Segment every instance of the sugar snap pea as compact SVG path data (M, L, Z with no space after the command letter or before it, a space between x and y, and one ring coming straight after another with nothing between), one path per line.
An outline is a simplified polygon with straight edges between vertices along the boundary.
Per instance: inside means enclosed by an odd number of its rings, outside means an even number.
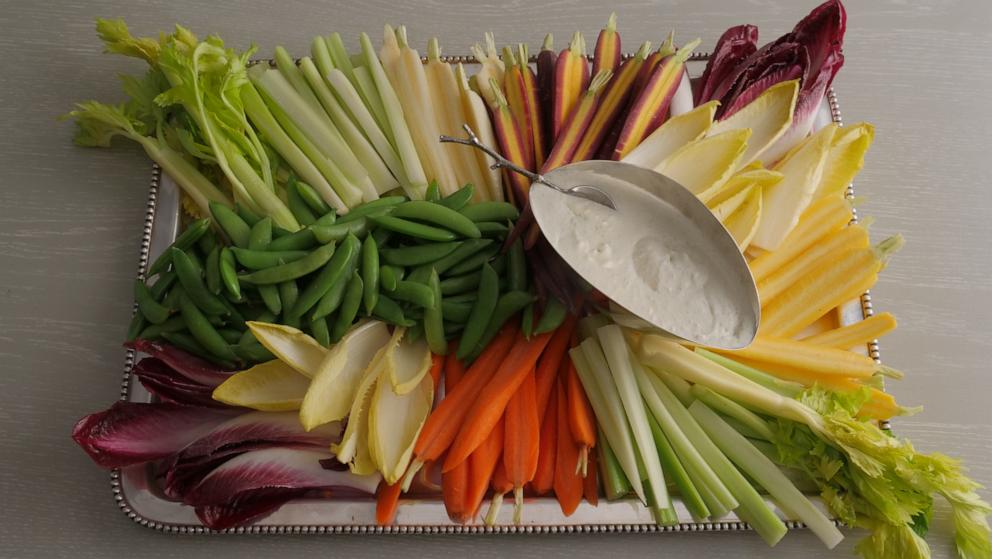
M471 184L466 184L465 186L451 194L439 200L438 203L447 207L453 210L460 210L470 202L474 194L474 186Z
M470 315L473 305L470 303L460 303L452 302L448 300L444 300L442 304L444 318L449 321L454 322L463 323L467 321Z
M135 312L129 324L126 335L126 341L132 341L139 338L140 333L145 329L147 322L141 312Z
M162 304L171 310L177 312L179 311L179 296L183 293L183 289L181 285L177 285L170 289L162 300Z
M275 285L259 285L257 289L263 303L267 309L275 315L279 315L282 311L283 308L279 294L278 289Z
M235 211L239 217L249 225L249 227L253 226L263 218L242 204L236 204Z
M379 268L379 255L378 248L374 236L367 236L362 245L361 264L361 272L364 284L363 299L363 304L367 315L371 316L376 306L379 295L379 282L378 278Z
M276 266L282 263L288 263L296 261L308 255L308 252L299 250L279 251L253 250L234 247L230 249L237 260L244 267L251 270L262 270Z
M234 369L234 363L220 359L219 357L212 354L208 351L192 337L189 333L177 331L178 332L164 332L160 335L171 344L187 352L230 368Z
M280 298L284 309L293 309L296 304L299 297L299 290L295 279L280 283L278 286Z
M453 295L475 290L479 284L481 277L481 271L463 275L447 278L440 281L440 289L444 295Z
M537 335L555 330L560 326L566 317L567 313L567 307L555 297L549 297L546 303L540 318L534 328L533 334Z
M310 281L293 305L288 305L283 300L288 316L301 317L322 299L336 284L344 283L349 276L349 272L356 258L361 242L351 234L339 246L332 257L316 276ZM320 316L325 316L331 310Z
M382 257L388 264L396 266L417 266L437 261L456 251L464 243L457 241L452 242L430 243L382 250Z
M380 265L379 274L380 287L387 292L391 292L395 290L398 282L399 281L396 267L384 264Z
M516 207L506 202L486 201L468 205L459 212L465 217L475 222L483 222L494 221L501 222L510 219L515 219L519 216L519 212Z
M315 340L323 346L327 348L330 344L330 335L326 319L322 317L323 318L312 319L310 323L310 331Z
M481 277L477 293L477 300L473 306L458 345L456 356L462 360L471 355L484 333L498 301L499 295L499 277L489 264L482 264Z
M400 218L389 215L373 217L369 218L379 226L407 236L434 241L452 241L457 238L456 234L449 230L431 226Z
M523 244L521 239L517 239L511 246L508 255L508 272L507 276L509 289L521 291L526 289L527 283L527 267L526 258L524 253Z
M434 305L425 309L424 316L422 323L425 336L429 347L432 352L438 355L446 355L448 350L448 345L445 338L443 324L444 319L443 304L441 289L441 285L437 271L430 267L428 278L428 285L431 289L434 295Z
M346 214L338 218L338 223L347 223L371 215L383 215L383 212L389 213L392 207L406 200L404 196L388 196L364 203L352 209Z
M378 247L382 247L386 245L393 236L393 232L387 229L381 228L376 228L372 230L371 235L375 240Z
M490 238L501 238L507 236L510 227L503 223L487 221L477 222L476 224L483 237Z
M534 303L529 303L524 309L521 320L521 331L524 335L526 339L530 339L534 332Z
M237 344L241 337L242 333L240 331L228 328L218 328L217 332L229 345Z
M396 218L402 218L431 223L469 238L481 238L481 233L473 221L455 210L441 204L418 200L398 204L390 215Z
M404 312L397 302L384 295L379 295L376 299L376 305L373 310L373 315L386 322L394 324L398 326L408 327L416 324L416 322L404 316Z
M271 218L267 216L254 224L251 228L249 234L247 249L256 250L262 250L266 248L272 240L273 222Z
M314 213L320 216L324 216L333 210L330 207L317 192L315 189L308 184L298 180L293 183L298 195Z
M169 270L159 274L156 281L149 289L153 299L159 302L176 280L176 275L174 270Z
M499 253L501 247L497 246L489 246L464 259L447 270L450 275L460 275L472 272L478 269Z
M239 300L241 299L241 293L240 284L237 277L234 255L228 247L224 247L221 251L219 266L222 283L227 293Z
M320 268L331 258L335 249L335 245L331 243L319 247L305 256L297 260L239 276L239 281L257 285L266 285L279 283L304 276Z
M456 303L474 303L477 297L475 290L465 293L458 294L446 296L445 301Z
M344 222L340 220L336 223L332 225L311 225L310 227L319 243L326 243L343 240L349 233L361 238L367 234L368 228L368 222L366 218L360 218L355 220Z
M485 348L492 340L506 321L522 309L529 303L533 302L533 296L529 293L525 291L510 291L501 295L494 310L484 333L481 339L476 346L472 354L473 358Z
M505 276L507 272L508 262L508 253L504 251L499 253L491 262L491 264L496 272L500 275L502 284L506 284Z
M435 304L435 297L433 291L429 286L419 283L408 281L398 281L390 296L397 300L409 302L424 308L430 307Z
M259 363L269 361L276 358L271 352L260 343L253 339L232 346L233 351L242 361L250 363Z
M329 226L335 224L337 217L336 213L332 210L318 218L313 225L322 226Z
M180 234L172 244L170 248L178 248L182 250L186 250L192 247L210 228L210 220L205 218L192 222L181 235ZM152 264L145 275L149 277L165 271L171 263L171 253L167 248Z
M302 226L306 226L315 222L317 217L303 199L298 190L295 179L291 178L289 185L286 189L287 207L296 219Z
M196 245L200 252L205 255L209 255L212 250L219 245L214 235L212 234L203 234L197 242Z
M432 264L439 274L444 274L457 265L481 251L493 243L492 239L469 239L461 243L458 248L446 256L432 263Z
M144 282L135 279L133 289L133 294L138 307L138 311L144 316L147 321L153 324L160 324L166 321L169 317L171 313L169 308L157 302Z
M338 281L332 285L330 289L323 295L316 305L310 319L325 318L338 309L342 302L348 283L347 278L350 278L350 271Z
M412 343L419 341L424 335L424 328L422 323L417 323L407 329L404 335L403 339L405 342Z
M237 357L231 349L229 344L210 323L190 297L185 296L180 298L180 307L182 315L193 338L205 349L212 354L225 361L236 361Z
M425 195L425 200L432 202L436 202L440 201L441 197L440 188L438 182L435 180L429 183L426 190Z
M209 253L206 259L205 268L206 285L209 291L216 295L221 293L221 282L219 264L221 247L217 244Z
M163 332L179 332L187 329L185 321L181 315L175 315L164 322L160 324L152 324L143 329L138 337L142 339L152 340L161 338Z
M241 247L247 247L250 231L249 225L236 213L225 205L215 202L210 202L209 207L215 221L224 232L234 245Z
M272 228L272 238L275 239L290 235L294 232L278 226L274 224Z
M454 339L460 332L464 331L465 324L464 323L445 321L443 325L445 337L449 340Z
M317 243L316 237L312 229L301 229L301 230L273 240L263 248L268 251L311 250Z
M364 289L364 285L362 279L357 270L353 274L345 291L344 297L340 308L331 331L331 343L337 343L347 333L355 319L362 302L362 294Z
M207 314L214 315L227 314L227 309L223 302L208 290L201 277L201 273L187 253L177 248L171 248L172 258L179 282L190 299L197 307Z

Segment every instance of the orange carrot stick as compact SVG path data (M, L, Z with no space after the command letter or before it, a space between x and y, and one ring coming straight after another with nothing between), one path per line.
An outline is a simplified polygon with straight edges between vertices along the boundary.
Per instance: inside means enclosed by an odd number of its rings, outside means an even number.
M513 489L513 485L508 476L505 465L505 461L499 460L493 473L491 485L493 492L489 509L485 518L485 524L490 525L494 525L499 512L505 495L507 493Z
M465 523L470 517L470 511L468 507L468 488L470 477L469 463L464 463L450 471L442 473L442 495L446 511L450 519L457 523ZM463 371L460 363L450 350L445 362L445 393L452 393L463 379Z
M538 416L543 419L546 411L560 364L568 350L577 321L576 317L570 315L566 320L554 333L551 340L538 362L535 375L536 383L536 392Z
M574 469L579 456L579 450L570 431L568 415L568 406L564 383L560 381L557 386L557 420L558 428L557 451L554 481L554 490L564 515L569 516L574 513L580 502L583 494L583 480Z
M556 377L552 374L550 395L542 421L540 432L538 466L530 488L537 494L542 495L548 493L553 487L556 464L558 431L557 424L557 402Z
M524 486L534 478L538 464L540 428L536 399L536 386L534 370L531 369L507 405L505 416L504 454L503 460L514 491L514 521L517 525L521 522Z
M434 393L437 394L437 393L446 359L443 355L432 354L431 359L432 359L430 372L429 373L432 379L434 387Z
M469 471L468 488L466 499L466 510L469 515L468 519L474 518L478 513L486 493L494 476L494 472L502 461L504 442L504 421L501 417L484 442L469 457L463 464L455 467L458 469L467 465Z
M446 395L450 395L453 390L455 385L462 379L465 373L464 364L454 355L458 344L453 340L449 345L449 350L444 359L444 383Z
M592 453L589 458L588 463L588 471L583 481L583 492L585 500L593 506L598 506L599 489L598 484L598 474L596 453Z
M589 403L574 366L569 357L562 364L568 400L568 412L570 430L574 440L579 448L579 459L577 465L577 469L583 477L587 477L587 467L589 459L589 450L596 445L596 425L593 412Z
M400 495L402 491L402 483L399 481L391 485L381 481L377 491L376 512L376 521L378 525L386 525L390 524L394 521L398 507Z
M461 427L448 452L442 471L447 471L463 461L484 441L505 411L508 402L528 374L532 370L551 337L549 332L525 340L522 335L517 336L518 342L474 401L470 410L461 422Z
M512 320L502 330L465 373L466 382L460 382L441 402L428 418L419 436L414 449L416 460L412 466L418 467L425 462L436 460L451 444L480 393L497 371L498 366L506 356L517 337L516 323Z

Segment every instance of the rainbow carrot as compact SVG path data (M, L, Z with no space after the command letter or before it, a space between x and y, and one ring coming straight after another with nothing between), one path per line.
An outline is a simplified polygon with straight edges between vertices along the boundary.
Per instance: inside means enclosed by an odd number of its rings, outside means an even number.
M585 42L580 32L575 32L568 48L562 50L556 62L554 97L552 119L552 140L556 139L582 94L586 89L590 78L588 62L586 58Z
M536 397L536 384L534 370L531 369L507 405L505 416L505 427L503 453L503 460L509 480L513 483L514 497L514 522L518 525L521 521L524 486L534 478L538 464L540 428Z
M624 61L607 86L596 109L595 115L589 124L570 160L571 161L581 161L594 158L597 150L604 141L621 114L628 105L631 94L634 90L632 85L644 63L651 45L646 41L633 58Z
M596 441L596 424L594 415L571 359L567 358L563 363L563 370L565 375L561 381L565 383L568 400L568 414L570 430L574 440L579 447L579 457L576 468L584 478L588 475L589 450L595 447Z
M551 337L551 332L535 336L528 340L524 339L522 335L517 335L517 343L502 362L499 368L478 395L468 413L460 423L461 427L449 449L442 471L448 471L462 462L482 443L502 416L510 399L533 368Z
M538 466L531 484L531 488L535 494L542 495L547 493L553 488L556 465L558 429L557 422L557 401L556 376L552 376L551 390L545 413L541 415L542 419L539 441L539 447Z
M574 468L579 456L579 450L570 431L567 398L565 393L564 382L560 381L557 386L556 394L557 404L557 426L558 430L556 463L554 477L554 490L564 516L571 516L580 503L583 493L583 481Z
M570 162L575 151L582 139L597 110L602 90L610 80L612 76L612 71L604 70L594 76L588 88L572 111L556 138L554 146L541 171L545 173Z
M614 160L619 160L642 141L648 135L665 121L671 100L681 81L686 61L700 41L698 39L685 45L674 54L662 60L654 71L646 84L635 100L625 122L613 154Z
M534 148L535 168L542 168L549 149L545 131L543 127L543 115L542 106L539 98L540 92L536 75L529 65L529 53L527 44L520 43L518 47L518 61L523 82L524 99L530 124L530 128L533 140L532 144Z
M507 100L495 80L491 80L490 87L495 104L492 108L492 115L493 127L498 138L502 155L512 162L527 169L534 169L533 159L534 151L528 148L510 108ZM530 180L518 173L507 173L509 183L513 191L515 203L521 207L525 205L530 184Z
M553 135L553 123L555 80L555 70L558 56L553 47L553 35L549 33L545 38L536 60L537 74L538 101L540 106L541 126L543 143L542 147L544 153L550 152Z
M656 51L647 56L633 84L633 90L637 95L642 91L648 82L651 76L662 60L676 53L674 42L674 31L669 34Z
M397 513L400 495L402 491L402 483L399 481L391 485L387 484L384 480L381 481L377 491L376 510L376 523L379 525L387 525L393 522Z
M490 526L495 524L497 517L506 493L510 492L513 488L513 484L508 477L504 461L499 460L492 477L491 485L493 492L489 509L485 518L485 523Z
M599 489L598 470L598 458L595 452L589 456L588 465L588 470L583 480L583 495L587 502L594 506L598 506Z
M616 13L611 13L606 27L602 29L598 37L594 52L592 75L596 75L603 70L613 71L619 66L621 57L621 41L619 33L616 30Z
M535 154L533 129L528 102L526 88L523 75L523 66L527 65L526 61L519 61L509 46L503 48L503 60L506 67L504 78L503 87L510 111L519 130L522 148L525 152ZM535 167L529 170L535 170L538 164L534 163Z
M451 471L442 473L442 495L446 511L451 520L458 523L465 523L470 517L470 510L468 510L468 489L470 477L470 468L468 463L464 463ZM454 351L449 351L445 362L444 381L446 394L451 394L464 377L464 370L459 360L454 355Z
M504 444L505 439L504 430L505 420L500 418L484 442L469 457L462 465L457 466L456 470L467 465L469 472L466 508L469 520L475 517L478 513L486 493L494 477L494 473L503 462Z

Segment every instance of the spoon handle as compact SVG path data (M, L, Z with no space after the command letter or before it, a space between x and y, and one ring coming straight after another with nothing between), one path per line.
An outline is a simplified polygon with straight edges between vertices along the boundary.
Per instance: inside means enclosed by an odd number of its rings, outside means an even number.
M540 183L561 192L566 192L562 188L546 180L541 174L535 173L508 160L496 151L490 147L481 142L468 124L463 124L463 128L468 135L468 139L457 138L445 135L440 135L440 142L445 143L455 143L474 147L483 151L496 161L490 166L493 169L505 168L523 175L530 179L533 183Z

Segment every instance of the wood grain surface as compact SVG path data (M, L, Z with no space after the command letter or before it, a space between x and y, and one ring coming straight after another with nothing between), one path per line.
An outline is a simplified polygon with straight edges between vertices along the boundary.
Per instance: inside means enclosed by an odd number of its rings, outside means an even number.
M671 0L511 2L423 0L197 2L193 0L6 1L0 15L0 285L0 558L227 557L393 556L570 558L615 556L722 557L847 557L858 533L829 553L808 533L793 533L771 551L754 534L602 535L559 536L195 537L165 536L136 526L116 509L106 472L96 468L68 438L73 423L81 416L109 405L117 395L123 352L120 346L131 309L130 284L135 269L150 163L136 146L124 142L109 151L73 147L71 125L55 118L81 99L121 100L116 74L142 70L140 62L104 55L93 31L93 17L124 17L137 33L154 34L180 21L200 34L216 32L240 49L254 41L265 55L277 44L304 53L312 36L338 29L354 46L358 29L377 34L384 22L405 23L418 45L436 34L448 53L462 53L489 28L500 43L527 41L536 49L545 32L553 31L562 43L575 28L591 36L616 9L625 46L660 39L674 27L684 41L699 35L708 49L727 26L744 22L760 25L764 41L785 32L817 2L776 0ZM846 122L869 120L877 126L876 141L857 185L877 238L902 231L908 244L889 266L875 291L876 308L896 313L901 327L881 345L886 361L907 372L907 379L890 387L904 404L925 403L925 413L896 421L894 427L924 450L939 450L964 459L979 482L992 483L992 418L990 412L992 336L992 185L989 180L992 115L988 54L992 49L992 4L987 0L850 0L846 63L836 83ZM952 557L946 507L939 507L933 543L935 557Z

